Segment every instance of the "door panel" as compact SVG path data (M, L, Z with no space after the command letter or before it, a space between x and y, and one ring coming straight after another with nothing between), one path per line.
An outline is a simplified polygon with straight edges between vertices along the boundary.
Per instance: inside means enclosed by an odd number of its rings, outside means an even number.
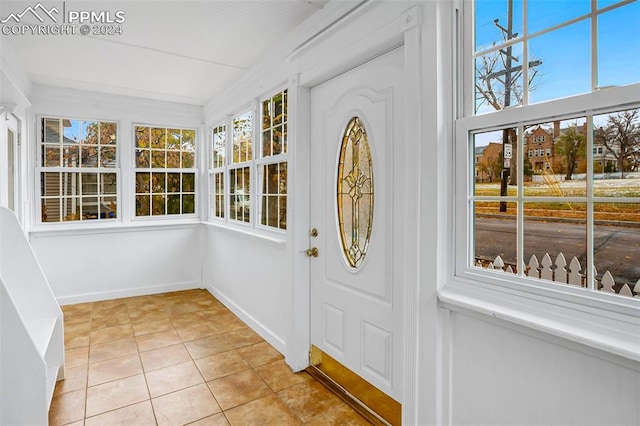
M310 238L310 244L318 248L318 258L311 258L311 343L396 400L401 402L403 356L402 297L404 284L397 278L401 259L394 258L395 249L402 237L402 227L394 222L395 208L402 208L402 191L396 191L395 147L402 141L401 110L402 101L403 49L398 48L311 89L311 225L318 229L318 236ZM343 172L343 193L349 193L342 200L344 214L342 219L352 234L344 236L347 241L353 241L366 232L366 216L372 211L372 226L365 256L357 267L351 267L343 248L338 213L338 175L342 142L348 125L354 117L358 117L366 134L371 159L373 208L359 202L367 197L362 191L369 183L362 161L367 151L355 149L346 155L348 161L357 159L363 167L348 166ZM357 210L361 215L351 214Z

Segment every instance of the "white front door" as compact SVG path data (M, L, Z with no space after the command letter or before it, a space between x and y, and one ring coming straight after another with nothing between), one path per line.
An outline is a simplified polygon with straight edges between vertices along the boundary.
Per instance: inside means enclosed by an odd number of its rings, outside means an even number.
M310 237L310 244L318 249L318 258L311 257L311 344L315 346L397 401L402 403L404 334L403 329L403 259L399 257L404 227L393 219L403 207L405 194L394 175L400 174L395 148L402 144L403 132L403 48L399 47L311 89L311 226L318 231L316 237Z

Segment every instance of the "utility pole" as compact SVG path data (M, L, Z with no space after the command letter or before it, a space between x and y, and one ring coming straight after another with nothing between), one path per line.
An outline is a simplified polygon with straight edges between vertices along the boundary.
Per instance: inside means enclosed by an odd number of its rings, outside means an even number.
M502 33L502 37L507 46L495 52L499 60L485 63L486 74L481 73L477 78L476 85L482 97L497 110L504 109L511 106L511 97L518 99L522 95L518 91L518 80L524 73L523 65L515 65L521 61L519 57L513 55L513 45L510 41L518 37L518 33L513 33L513 0L507 0L507 20L506 27L500 24L500 18L493 19L494 24ZM517 135L514 129L504 129L502 137L503 153L503 166L500 174L501 184L500 195L505 197L508 193L508 185L510 176L517 176L517 157L518 148ZM528 72L527 76L529 86L523 82L522 90L530 90L530 85L537 73L536 67L543 63L539 60L531 60L526 64ZM499 83L496 87L504 86L504 97L502 105L498 99L498 94L491 81L495 80ZM500 212L506 212L506 202L500 202Z
M501 177L500 196L508 196L508 182L510 175L510 166L511 158L506 158L506 147L509 143L509 129L503 129L503 168L501 172ZM504 109L508 108L510 105L512 79L512 63L513 59L512 52L512 45L509 45L504 52L501 48L501 53L505 54L505 90ZM506 29L499 24L499 19L494 19L494 23L503 33L503 37L507 42L518 35L513 33L513 0L507 0L507 27ZM504 201L500 201L499 212L507 212L507 203Z

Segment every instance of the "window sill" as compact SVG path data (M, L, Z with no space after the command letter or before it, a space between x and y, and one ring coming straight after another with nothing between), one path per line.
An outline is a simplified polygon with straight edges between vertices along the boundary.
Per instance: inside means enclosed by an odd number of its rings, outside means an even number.
M273 245L277 247L284 248L286 245L286 233L271 232L267 230L258 229L247 226L230 224L225 222L209 221L203 223L205 226L240 236L249 239Z
M521 326L589 347L636 362L640 362L640 306L632 307L625 306L624 313L614 312L600 300L596 301L602 306L597 307L592 299L591 304L579 303L555 298L553 294L544 295L542 291L534 295L528 292L511 289L504 289L500 286L487 283L478 283L457 278L438 290L438 296L441 307L454 311L471 312ZM587 293L583 298L590 298Z
M29 231L30 236L42 237L66 235L92 235L106 233L129 232L137 230L170 229L168 228L178 229L202 224L199 219L194 217L186 219L158 220L137 220L126 223L117 220L109 221L102 223L81 224L73 223L61 224L39 225Z

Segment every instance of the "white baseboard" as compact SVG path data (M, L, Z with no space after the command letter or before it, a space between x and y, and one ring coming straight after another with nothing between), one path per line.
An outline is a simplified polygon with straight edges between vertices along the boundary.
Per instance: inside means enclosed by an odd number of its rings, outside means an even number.
M224 305L257 333L277 350L284 355L286 345L284 340L275 334L268 328L249 314L234 302L211 285L202 287L206 289Z
M58 297L57 300L60 305L65 305L108 300L122 298L156 294L176 291L196 289L202 288L201 282L193 282L181 283L142 287L103 292L88 293L84 294L70 296Z

